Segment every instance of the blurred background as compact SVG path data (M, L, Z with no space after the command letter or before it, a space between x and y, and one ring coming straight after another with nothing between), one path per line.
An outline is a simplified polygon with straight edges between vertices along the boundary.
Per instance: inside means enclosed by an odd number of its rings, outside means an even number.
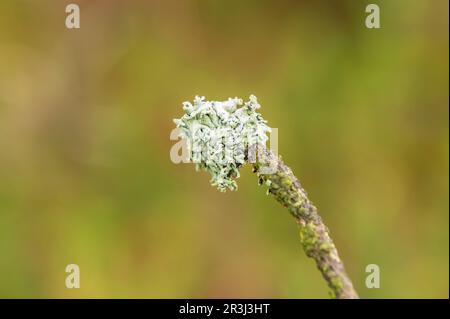
M296 223L284 208L267 196L248 166L243 169L238 192L221 193L209 185L207 173L196 173L191 164L174 165L170 160L172 119L182 116L181 103L199 94L213 101L256 94L269 125L279 129L279 152L296 173L330 229L348 272L363 298L449 298L449 189L448 0L340 1L193 0L155 1L84 0L70 1L1 0L0 5L0 297L55 298L83 297L186 298L239 297L278 298L328 298L327 288L314 264L301 250ZM81 29L65 28L65 6L73 1L81 8ZM381 29L365 28L365 6L375 2L381 7ZM65 288L65 266L72 263L81 266L81 289ZM367 290L365 266L374 263L381 268L381 288Z

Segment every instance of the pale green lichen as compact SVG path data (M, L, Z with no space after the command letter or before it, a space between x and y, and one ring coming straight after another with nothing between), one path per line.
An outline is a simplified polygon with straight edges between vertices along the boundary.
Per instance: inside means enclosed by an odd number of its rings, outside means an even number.
M202 169L207 171L212 175L211 184L223 192L228 189L237 190L237 184L235 179L239 177L239 168L247 161L249 147L258 144L265 145L268 138L266 134L271 131L262 117L257 111L260 107L255 96L251 95L248 102L244 103L242 99L236 98L230 98L226 101L206 101L204 97L196 96L193 103L183 102L184 115L179 119L174 119L175 123L180 130L180 136L185 139L189 154L189 159L196 164L196 169Z
M338 292L342 291L344 287L344 285L341 278L337 277L333 277L332 279L331 277L330 284L331 288L335 291Z
M316 250L316 244L321 241L320 240L320 235L317 231L316 229L316 225L312 222L300 226L300 237L304 250L307 255L307 256L311 256Z

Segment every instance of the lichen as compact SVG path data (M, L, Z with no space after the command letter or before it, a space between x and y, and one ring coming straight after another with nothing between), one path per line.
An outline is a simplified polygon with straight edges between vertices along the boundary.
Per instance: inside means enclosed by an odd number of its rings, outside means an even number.
M221 191L236 190L237 186L235 179L240 178L239 170L247 161L249 147L253 145L265 145L268 138L266 134L271 131L262 116L256 111L260 106L255 96L251 95L248 101L244 103L240 98L230 98L226 101L206 101L204 97L195 96L193 103L187 102L182 103L185 114L179 119L174 119L175 124L180 130L180 136L185 139L189 154L189 159L196 164L196 169L208 171L211 175L211 184Z
M320 245L319 249L326 252L330 252L331 251L335 248L333 244L330 241L326 241L324 242Z
M341 278L337 277L332 277L330 281L331 285L330 289L331 288L335 291L339 292L343 289L344 285Z
M317 244L320 240L319 234L316 229L316 225L314 223L310 222L311 223L307 223L304 225L300 225L300 237L303 248L306 254L309 256L316 250L316 246Z

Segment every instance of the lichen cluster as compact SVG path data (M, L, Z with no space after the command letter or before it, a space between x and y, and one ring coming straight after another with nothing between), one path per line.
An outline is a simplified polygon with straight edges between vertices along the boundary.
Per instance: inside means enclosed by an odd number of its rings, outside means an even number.
M196 170L207 170L211 175L211 184L221 191L236 190L237 186L235 179L239 177L239 169L247 161L249 148L253 145L265 145L268 138L267 134L271 131L263 117L256 110L261 107L255 96L251 95L248 102L244 102L239 98L230 98L226 101L206 101L204 97L195 96L193 103L187 102L182 103L185 114L179 119L174 119L175 124L180 130L180 136L186 140L190 161L196 164Z

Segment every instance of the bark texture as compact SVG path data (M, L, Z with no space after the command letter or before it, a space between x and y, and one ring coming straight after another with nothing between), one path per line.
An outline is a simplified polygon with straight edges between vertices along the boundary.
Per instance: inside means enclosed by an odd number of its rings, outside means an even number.
M268 188L268 194L274 196L276 200L289 210L296 220L300 229L300 240L306 255L314 259L318 268L327 282L332 294L332 297L340 299L352 299L359 298L345 270L336 248L330 236L328 228L326 227L318 213L317 209L308 198L307 194L289 167L285 165L283 161L269 150L260 148L258 152L258 162L254 156L249 156L250 163L253 163L253 171L257 174L259 184L265 184ZM250 154L256 154L256 152L250 152Z

